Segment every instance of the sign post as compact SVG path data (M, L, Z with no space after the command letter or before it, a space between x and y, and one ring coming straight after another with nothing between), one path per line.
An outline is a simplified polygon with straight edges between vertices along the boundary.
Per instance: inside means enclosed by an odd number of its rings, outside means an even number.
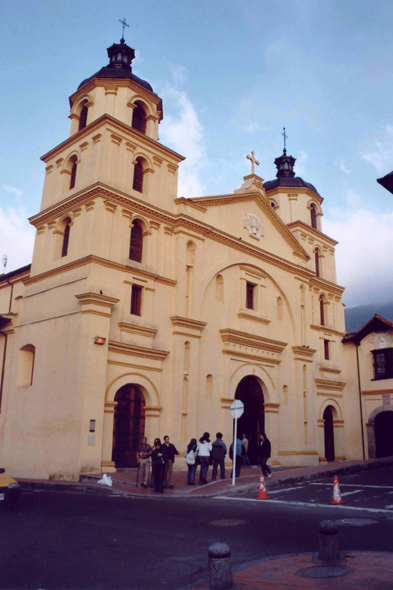
M236 450L237 428L237 420L243 415L244 411L244 403L240 400L235 400L231 406L230 410L231 414L235 421L234 437L233 444L233 459L232 482L233 487L235 484L236 459Z

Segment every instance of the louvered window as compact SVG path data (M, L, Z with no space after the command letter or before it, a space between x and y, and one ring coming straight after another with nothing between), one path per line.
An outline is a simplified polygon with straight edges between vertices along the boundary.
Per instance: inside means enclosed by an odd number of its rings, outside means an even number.
M132 128L144 134L146 133L146 114L142 106L138 104L137 105L136 107L133 111L132 122Z
M143 191L143 168L141 163L138 159L137 162L134 167L134 169L133 190L135 190L142 193Z
M319 251L317 248L315 251L315 268L316 276L319 277L320 275L320 266L319 255Z
M85 128L87 124L88 107L86 105L82 108L79 121L79 131Z
M324 356L325 360L329 360L330 359L329 340L324 339Z
M69 239L70 231L70 225L71 221L69 218L65 220L66 224L64 230L63 242L62 249L62 255L60 256L64 257L67 256L68 252Z
M130 246L129 259L138 262L142 262L143 240L143 233L142 228L140 222L134 222L131 231Z
M323 327L325 325L324 308L324 301L322 295L319 300L320 304L320 323Z
M142 291L142 287L136 285L132 285L131 304L131 314L140 316L141 314L141 309Z
M311 224L312 228L317 229L317 222L316 209L314 204L311 204L310 207L311 220Z
M77 168L77 164L78 163L74 162L71 172L70 185L69 189L71 190L72 189L75 187L76 179Z

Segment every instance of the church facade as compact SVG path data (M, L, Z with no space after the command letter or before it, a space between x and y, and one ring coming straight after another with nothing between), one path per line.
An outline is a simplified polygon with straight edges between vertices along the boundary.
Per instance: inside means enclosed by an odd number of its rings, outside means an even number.
M133 50L122 40L108 49L110 64L83 82L70 98L71 135L41 158L46 165L41 210L29 220L37 230L31 266L0 276L0 361L1 365L0 464L17 477L78 479L81 473L109 472L136 464L136 446L144 433L150 441L168 434L179 450L192 438L221 431L228 443L234 436L230 407L235 399L241 399L246 407L238 428L249 437L251 460L255 462L259 432L265 432L272 443L272 465L308 465L326 461L362 458L361 416L357 389L348 385L355 377L356 368L345 360L343 290L335 280L335 240L322 233L322 198L315 187L294 174L295 159L285 153L276 159L277 179L266 182L255 173L255 153L250 156L252 170L232 193L191 199L177 197L177 176L183 157L158 142L158 126L163 117L163 104L149 84L132 73Z

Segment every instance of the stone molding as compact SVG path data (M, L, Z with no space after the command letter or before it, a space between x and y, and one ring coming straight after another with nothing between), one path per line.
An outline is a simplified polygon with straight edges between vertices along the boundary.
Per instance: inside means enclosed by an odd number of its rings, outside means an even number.
M163 361L170 354L169 351L164 351L156 349L134 345L116 341L110 340L108 344L108 350L113 353L132 356L138 357L142 357L147 359Z

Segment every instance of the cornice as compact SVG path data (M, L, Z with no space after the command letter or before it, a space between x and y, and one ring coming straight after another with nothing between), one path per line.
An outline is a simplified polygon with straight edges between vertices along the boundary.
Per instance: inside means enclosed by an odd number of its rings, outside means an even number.
M227 328L227 329L220 329L221 338L224 343L231 343L267 351L272 352L281 353L287 345L287 343L263 337L248 333Z
M17 274L7 279L2 279L0 274L0 290L4 288L8 287L12 284L26 280L30 275L30 270L26 271L21 272L23 273Z
M325 199L317 193L313 191L307 187L284 187L276 187L270 190L266 191L266 194L269 194L270 197L276 194L283 194L287 195L295 193L300 194L304 194L315 199L320 205L323 201Z
M153 329L133 324L126 322L119 322L118 325L120 332L142 335L150 338L154 338L157 333L157 329Z
M70 106L72 106L79 97L87 94L97 87L107 87L111 86L122 87L127 87L136 90L139 95L149 99L158 106L163 100L155 93L145 88L129 78L125 79L118 78L114 79L108 78L94 78L80 88L69 97Z
M343 338L345 334L345 332L341 332L333 329L326 326L320 325L315 325L311 324L309 328L315 331L322 332L326 333L330 335L335 335L340 337Z
M204 322L183 317L179 316L173 316L170 318L174 327L178 327L192 329L201 332L208 322Z
M42 161L46 162L55 157L63 150L75 143L79 144L81 140L89 136L92 132L96 133L100 127L110 124L119 132L126 134L125 140L132 139L140 144L142 143L147 145L152 149L178 162L184 161L185 157L143 134L135 130L131 127L107 114L105 114L95 120L83 129L72 135L59 144L41 157Z
M237 315L239 319L243 319L266 325L267 325L272 321L268 319L268 318L256 315L253 315L253 314L246 311L239 311Z
M175 198L174 201L175 205L179 205L183 204L190 207L195 209L204 213L207 211L207 208L199 205L200 204L196 203L191 199L185 198L186 197Z
M389 389L375 390L362 390L362 395L380 395L393 394L393 388Z
M302 230L308 232L316 238L325 240L328 243L333 246L338 244L338 242L325 234L302 221L298 220L287 224L288 229L293 229L299 226Z
M108 348L109 352L131 356L140 357L153 360L157 360L162 361L170 354L169 351L165 351L139 346L110 340L108 344Z
M308 358L313 356L317 351L316 349L310 349L309 347L303 346L292 346L292 349L294 353L302 357Z
M74 296L80 301L81 305L87 305L94 304L102 307L111 308L120 301L120 299L114 298L107 296L91 292L80 294Z
M315 277L315 273L310 280L310 286L319 288L324 290L335 294L340 296L344 293L345 288L338 285L320 277Z
M153 205L147 203L137 198L100 183L95 184L33 216L29 220L32 225L37 226L55 219L74 208L90 201L95 198L110 199L121 206L131 209L135 213L144 215L173 228L184 227L227 246L292 273L297 274L309 280L315 278L315 272L269 253L253 245L242 241L214 227L183 214L173 215ZM291 232L287 229L288 233L295 239Z
M93 255L89 255L85 257L48 271L24 280L25 286L30 285L74 269L90 264L98 264L98 265L117 270L131 274L137 274L152 279L157 282L171 286L176 286L176 281L165 277L161 277L152 273L121 264Z
M317 387L326 390L338 391L342 391L345 387L346 386L346 382L336 381L324 379L319 379L315 378L314 380Z

